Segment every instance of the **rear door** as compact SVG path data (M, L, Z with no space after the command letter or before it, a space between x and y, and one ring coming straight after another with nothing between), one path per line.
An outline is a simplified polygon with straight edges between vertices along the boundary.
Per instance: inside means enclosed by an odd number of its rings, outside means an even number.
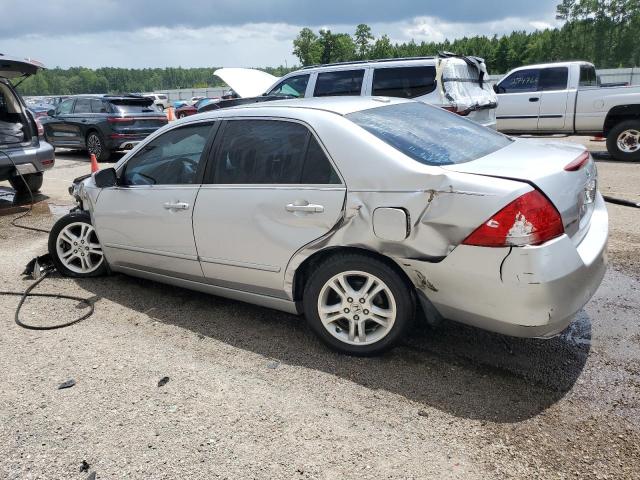
M151 141L130 158L119 172L119 186L102 190L94 209L94 218L103 248L110 264L115 268L140 270L189 279L202 280L202 271L199 264L192 230L192 213L204 168L204 159L207 154L215 124L211 122L200 122L171 129Z
M568 67L564 66L558 67L545 68L540 71L538 86L538 90L540 95L540 107L538 123L538 131L556 131L565 129L568 98Z
M48 141L57 147L81 148L84 145L79 142L79 135L76 127L70 121L73 116L73 110L75 99L67 99L60 103L56 108L53 116L42 120L43 127Z
M541 95L538 88L540 69L533 69L525 69L514 72L497 84L498 104L496 117L498 130L508 132L537 132Z
M274 119L233 119L225 122L215 149L215 160L199 193L193 219L195 239L206 281L215 285L278 297L284 297L284 272L289 261L297 250L328 232L341 217L345 194L345 187L320 143L306 125L294 121Z
M88 125L92 123L92 116L93 116L91 104L92 99L88 98L77 98L72 113L67 117L66 122L75 136L73 140L80 145L85 145L85 133Z

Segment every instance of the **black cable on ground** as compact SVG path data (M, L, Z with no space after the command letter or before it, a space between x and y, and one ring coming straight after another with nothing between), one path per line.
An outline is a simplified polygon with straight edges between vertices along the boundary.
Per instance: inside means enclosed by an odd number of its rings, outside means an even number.
M28 230L33 231L44 233L49 233L50 230L41 228L22 225L16 223L18 220L27 216L31 216L32 210L33 210L34 200L33 194L26 180L22 174L18 169L15 163L11 157L4 151L0 150L0 151L5 157L9 159L25 186L29 194L30 198L30 202L29 209L25 212L17 216L10 221L11 225L20 228Z
M620 205L636 208L640 208L640 202L635 202L624 199L603 195L604 200L607 202Z
M94 312L94 304L87 299L81 297L61 294L43 293L32 293L32 290L36 288L54 270L48 269L42 275L23 292L9 291L0 291L0 296L21 296L20 300L15 312L14 319L16 324L26 329L35 330L50 330L62 328L75 324L91 316ZM89 311L80 317L69 322L57 325L49 326L34 326L23 323L20 319L20 311L28 297L42 297L73 300L84 303L89 307ZM14 222L31 214L33 209L34 199L33 194L26 180L11 157L5 152L0 150L3 155L9 159L23 182L30 196L30 203L29 210L11 220L11 225L23 229L44 233L50 233L51 230L21 225ZM35 268L39 268L36 263Z
M50 330L62 328L75 324L90 317L94 312L94 304L87 299L81 297L61 294L45 293L32 293L32 290L36 288L53 270L48 270L37 280L28 287L24 292L6 291L0 291L0 295L5 296L21 296L20 301L16 309L14 318L16 324L24 328L32 330ZM43 297L73 300L84 303L90 309L87 313L76 319L62 324L50 326L36 326L26 324L20 320L20 311L28 297Z

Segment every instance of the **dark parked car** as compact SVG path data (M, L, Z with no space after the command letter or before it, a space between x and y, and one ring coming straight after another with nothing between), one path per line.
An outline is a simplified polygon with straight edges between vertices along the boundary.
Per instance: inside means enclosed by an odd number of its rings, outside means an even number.
M156 108L150 98L136 95L84 95L67 99L48 112L49 116L42 119L46 139L55 147L84 149L96 155L97 161L107 161L113 151L130 149L160 127L167 124L167 117Z
M0 54L0 181L9 180L13 188L20 193L27 193L27 188L33 192L38 190L42 186L43 180L43 171L52 167L55 160L53 148L39 137L34 115L29 112L24 101L11 84L10 79L15 79L32 75L44 68L41 63L30 60L11 57ZM24 181L20 178L19 173L23 175Z
M203 106L213 101L215 99L207 98L201 98L192 105L188 104L184 104L176 109L176 116L178 119L198 113Z

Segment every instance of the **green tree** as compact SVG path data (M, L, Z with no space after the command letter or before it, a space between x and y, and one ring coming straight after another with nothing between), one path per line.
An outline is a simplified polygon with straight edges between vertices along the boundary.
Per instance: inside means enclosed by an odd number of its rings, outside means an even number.
M321 48L318 37L310 28L303 28L293 42L294 47L293 52L299 59L303 66L313 65L320 62Z
M368 25L364 24L359 24L356 28L354 38L354 42L356 46L357 52L360 59L367 59L371 48L371 43L374 39L371 29Z

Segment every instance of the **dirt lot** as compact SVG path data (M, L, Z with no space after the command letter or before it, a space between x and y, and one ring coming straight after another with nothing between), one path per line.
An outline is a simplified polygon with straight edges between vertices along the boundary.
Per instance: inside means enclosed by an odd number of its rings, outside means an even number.
M85 479L94 471L99 479L254 478L483 478L640 478L640 210L609 204L611 220L610 268L600 290L564 335L548 341L515 339L449 323L435 330L421 328L405 345L382 357L370 359L351 358L328 352L298 317L121 275L82 281L51 277L39 290L78 295L95 300L96 313L85 322L60 330L40 332L21 329L12 321L17 297L0 297L0 478L17 479ZM19 275L28 260L46 250L46 235L9 226L14 214L0 213L0 290L22 290L30 283ZM72 202L65 190L71 179L89 170L83 154L59 154L55 169L47 174L40 203L34 215L23 223L48 227ZM640 165L618 163L597 154L602 193L640 201ZM25 318L35 324L57 324L83 311L75 302L33 299L25 306ZM60 391L57 385L73 377L76 385ZM596 152L605 146L596 142L588 145ZM8 186L0 183L0 202ZM158 386L159 379L169 376L167 385ZM82 461L88 462L88 471L81 471Z

